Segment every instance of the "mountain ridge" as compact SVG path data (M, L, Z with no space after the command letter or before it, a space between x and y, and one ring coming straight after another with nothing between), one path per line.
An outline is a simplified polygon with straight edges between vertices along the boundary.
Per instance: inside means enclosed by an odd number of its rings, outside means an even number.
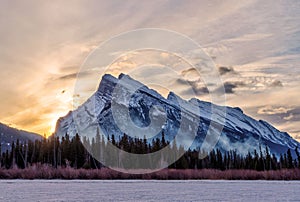
M42 136L38 134L31 132L26 131L11 127L5 124L0 122L0 134L1 150L2 152L11 149L11 143L17 141L18 138L20 142L26 142L29 140L34 141L34 140L42 138Z
M132 122L136 125L142 127L147 127L151 122L149 116L151 115L150 110L153 106L157 106L162 109L154 109L154 112L161 115L154 115L154 119L162 120L161 116L163 114L167 116L166 122L161 128L164 132L168 140L174 139L176 133L181 130L181 133L187 138L191 138L188 132L194 130L198 131L190 148L200 148L208 131L213 116L216 116L214 122L221 125L223 119L225 120L222 132L216 147L220 148L225 151L230 150L236 150L240 153L246 155L248 151L258 150L262 146L267 146L271 151L277 155L285 152L289 148L294 150L300 144L287 133L278 130L266 121L260 120L256 120L249 116L243 113L242 109L236 107L220 106L193 98L187 101L182 99L172 92L165 98L156 91L133 79L129 76L121 73L118 78L106 73L102 78L97 91L82 105L75 110L70 112L65 116L58 119L56 127L56 135L63 136L67 133L72 136L79 132L78 127L84 131L85 135L93 137L96 133L98 125L104 135L110 135L114 134L117 137L124 133L117 125L111 108L113 103L113 93L119 84L119 98L116 104L122 112L129 107L129 111L130 119L121 112L117 117L123 118L121 122L125 123L124 130ZM137 136L139 131L131 126L129 135ZM180 127L180 120L185 120L186 123L182 131ZM155 136L156 137L161 137L161 131ZM225 110L226 116L221 114ZM200 115L196 113L199 109ZM183 108L179 103L184 104ZM211 111L214 106L214 112Z

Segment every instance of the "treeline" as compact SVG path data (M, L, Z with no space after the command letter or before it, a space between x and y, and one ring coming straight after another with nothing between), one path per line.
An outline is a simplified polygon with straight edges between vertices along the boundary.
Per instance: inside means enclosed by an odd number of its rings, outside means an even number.
M105 167L91 155L91 152L95 156L101 156L101 152L106 151L107 141L119 148L127 152L141 154L153 153L162 149L168 146L171 155L183 153L185 154L169 167L169 169L210 169L227 170L238 169L262 171L286 169L300 168L300 155L296 147L295 152L297 158L293 158L290 148L278 158L268 150L268 146L263 149L260 146L258 151L250 152L245 156L239 154L235 151L222 152L221 150L216 149L207 154L204 151L194 150L183 151L183 147L177 146L175 140L171 145L165 138L163 133L161 139L157 138L149 142L145 139L133 138L125 134L117 140L113 134L106 139L98 134L90 140L86 137L81 138L77 135L71 139L67 134L61 138L53 136L47 139L37 140L33 142L29 141L25 143L18 140L12 143L11 150L2 153L0 160L0 167L5 169L18 168L22 169L36 165L46 165L55 168L62 168L67 167L77 169L81 168L90 169L96 169ZM205 154L207 157L203 159L198 159ZM109 154L104 156L109 159Z

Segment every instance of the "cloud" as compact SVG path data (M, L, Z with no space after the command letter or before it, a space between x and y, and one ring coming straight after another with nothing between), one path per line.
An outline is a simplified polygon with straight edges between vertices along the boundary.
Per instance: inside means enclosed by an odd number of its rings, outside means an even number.
M230 93L231 94L237 92L237 91L241 92L252 93L250 92L256 93L260 91L263 91L272 90L275 88L279 88L283 87L283 85L281 81L275 79L262 76L252 77L245 77L239 76L239 77L227 79L225 80L224 85L226 93Z
M176 83L180 85L187 85L188 87L188 89L183 91L182 93L185 95L189 94L192 95L200 96L204 94L208 94L209 92L209 90L208 89L200 79L196 80L191 80L180 78L176 80Z
M63 66L59 68L60 72L63 73L78 72L79 68L79 66L77 65L70 65L68 66Z
M283 87L283 86L282 82L278 80L271 77L263 76L255 76L253 77L247 77L245 78L245 82L248 86L253 88L256 89L263 89L277 87Z
M263 74L258 76L253 76L250 74L245 74L245 71L238 71L231 67L224 66L220 66L218 69L222 79L224 82L225 93L229 94L233 94L238 92L243 93L252 93L250 92L256 93L260 91L261 91L271 90L275 88L280 88L284 86L282 82L279 80L270 76L267 76Z
M286 116L283 117L284 120L292 122L299 121L300 119L300 106L294 106L293 108L292 106L288 112L289 113L284 115Z
M97 68L93 68L91 69L85 70L85 71L83 70L79 72L78 71L71 73L61 75L60 73L60 75L56 75L52 78L49 80L57 80L64 81L76 79L82 79L90 76L94 74L97 74L98 76L98 72Z
M184 85L188 86L188 89L184 90L182 93L182 94L187 95L194 95L199 96L210 93L207 87L203 81L201 79L199 75L199 72L194 68L190 68L182 71L181 72L181 78L179 78L176 80L176 84L179 85Z
M244 86L245 86L245 83L241 82L242 81L239 81L235 82L225 82L224 85L225 93L229 94L233 94L235 92L234 90L239 87Z
M231 73L236 73L236 72L232 67L220 66L219 68L219 72L222 76L223 75Z
M208 89L205 87L198 87L192 86L192 88L190 89L185 90L181 93L184 95L192 95L201 96L209 93Z
M77 78L78 73L71 73L73 74L69 74L62 76L58 77L58 80L68 80Z
M43 120L38 116L35 114L31 114L28 116L29 115L25 116L28 118L25 119L15 120L15 122L18 126L19 125L23 127L26 127L34 125L38 125L38 124L42 123Z
M281 106L264 106L266 107L259 108L257 112L259 114L269 115L282 114L286 114L292 109L290 108L289 108Z
M283 86L282 82L278 80L274 80L273 82L269 84L269 87L283 87Z
M283 117L283 119L288 121L293 119L294 117L294 115L293 114L289 114L288 116Z
M218 69L221 76L224 81L224 88L226 94L234 94L238 92L255 93L259 91L264 91L269 90L275 88L280 88L284 86L281 81L271 77L263 76L243 76L237 71L233 67L221 66ZM178 79L176 83L183 84L187 84L191 86L196 95L201 95L209 93L208 89L201 80L198 71L194 68L189 68L181 72L182 79ZM219 87L216 91L220 90ZM191 91L186 91L187 93Z
M224 84L225 93L229 94L233 94L234 93L234 89L238 87L236 84L227 82Z
M194 68L188 68L190 69L183 70L181 73L182 76L187 76L189 74L199 74L197 70Z

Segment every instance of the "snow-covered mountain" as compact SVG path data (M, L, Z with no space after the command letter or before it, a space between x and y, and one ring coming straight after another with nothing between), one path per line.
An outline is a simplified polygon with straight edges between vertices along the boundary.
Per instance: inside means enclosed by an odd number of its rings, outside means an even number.
M33 141L37 139L41 139L43 137L39 135L38 134L25 131L10 127L4 124L0 123L0 136L1 148L2 152L6 151L11 149L11 144L13 141L16 142L18 138L20 142L26 142L29 140Z
M216 146L224 151L236 150L241 154L245 154L254 150L258 150L260 145L264 149L267 145L273 154L279 155L284 152L289 148L293 149L300 144L285 132L281 132L265 121L261 120L258 121L244 114L240 108L235 108L223 106L218 106L211 103L202 101L194 98L188 101L183 100L171 91L166 99L155 91L126 75L120 74L117 79L111 75L107 74L102 77L101 82L97 91L82 105L78 109L71 111L65 116L60 118L57 122L56 131L56 135L63 136L67 134L73 137L76 133L93 138L99 130L105 135L110 135L114 134L117 138L125 133L131 136L142 138L147 135L147 138L160 137L163 131L167 140L172 141L177 134L180 134L180 143L191 148L202 148L207 132L222 130L221 134Z

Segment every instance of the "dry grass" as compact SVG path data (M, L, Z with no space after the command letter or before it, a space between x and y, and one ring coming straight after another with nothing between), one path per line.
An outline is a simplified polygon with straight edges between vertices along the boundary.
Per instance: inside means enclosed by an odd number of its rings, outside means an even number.
M118 172L107 168L86 170L87 169L59 168L55 169L50 166L40 165L36 165L25 169L0 169L0 179L100 179L104 180L111 179L145 179L168 180L185 180L208 179L215 180L219 179L230 180L300 180L300 169L285 169L274 171L266 171L244 170L227 170L225 171L209 169L195 170L183 170L167 169L152 173L146 174L140 174L138 175Z

